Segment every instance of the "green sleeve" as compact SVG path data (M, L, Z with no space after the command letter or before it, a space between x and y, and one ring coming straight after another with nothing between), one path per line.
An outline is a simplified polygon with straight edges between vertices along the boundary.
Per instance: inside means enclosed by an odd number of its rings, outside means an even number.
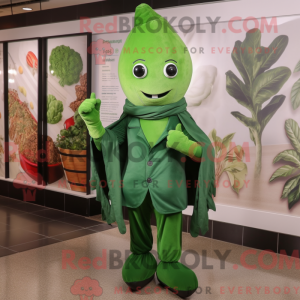
M127 132L128 118L123 118L123 120L121 120L117 125L110 129L105 128L107 129L105 130L112 130L115 134L117 137L119 145L123 144L123 143L126 139ZM93 140L97 149L100 151L101 151L101 143L103 135L100 138L94 139ZM105 132L104 134L106 134Z
M194 150L193 152L194 154L197 158L201 158L202 154L202 149L201 145L198 145ZM191 135L187 132L185 128L183 129L183 133L187 136L190 141L196 142L198 142L194 140Z
M96 147L100 152L101 150L101 141L103 136L101 136L101 137L97 139L93 138L94 143Z

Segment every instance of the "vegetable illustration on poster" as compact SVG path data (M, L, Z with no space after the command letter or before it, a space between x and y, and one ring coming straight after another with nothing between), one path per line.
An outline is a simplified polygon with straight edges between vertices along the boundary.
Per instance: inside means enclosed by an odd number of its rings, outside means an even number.
M268 47L261 46L261 33L259 29L247 31L246 38L243 42L239 41L235 42L235 49L237 50L232 52L232 59L235 65L243 79L242 81L231 71L226 72L226 89L229 94L236 99L237 102L246 108L251 112L251 118L248 117L238 111L231 112L232 115L244 125L249 128L250 137L256 147L255 176L259 176L261 171L262 157L262 146L261 142L263 130L283 103L286 97L283 95L276 95L289 78L291 74L291 70L286 67L279 67L272 69L269 68L279 60L288 44L288 37L284 35L277 36ZM248 49L252 47L255 49L260 49L258 55L254 55L250 51L242 52L242 49ZM276 51L271 50L265 51L267 49L276 49ZM262 107L264 103L268 103L263 108Z
M12 42L8 43L8 93L9 115L9 170L10 178L16 179L18 174L26 172L34 184L37 180L38 168L37 154L38 150L38 143L37 139L38 133L37 129L38 127L37 119L38 105L38 75L37 71L38 65L38 40L27 40L29 41Z
M293 109L293 103L290 98L292 87L300 76L291 74L299 60L298 50L300 45L295 29L300 23L300 19L291 19L287 18L281 21L278 17L277 32L258 29L250 33L251 25L248 31L242 30L238 33L228 30L228 24L217 24L215 33L208 34L211 30L210 25L200 25L207 33L201 34L193 31L186 34L182 33L182 37L187 45L192 57L195 75L200 67L207 72L206 79L201 76L194 79L187 93L188 110L195 119L197 123L211 138L218 151L218 141L224 145L217 163L219 178L216 183L217 189L216 203L238 207L300 216L300 206L297 202L299 195L294 190L300 186L296 183L293 187L288 185L296 181L297 175L288 172L277 174L276 181L269 183L272 174L282 166L281 170L291 163L281 158L274 159L277 155L291 149L290 141L287 137L285 127L285 121L289 119L297 120L296 113ZM238 193L235 189L234 182L235 176L240 182ZM281 195L289 197L289 205L281 199ZM283 186L292 188L283 194ZM243 28L242 23L237 22L235 27ZM228 136L232 140L227 148ZM218 69L214 78L213 68ZM228 155L231 148L235 155ZM290 169L299 169L293 165ZM206 84L201 83L205 80Z
M87 36L71 36L67 37L49 38L47 41L47 130L48 134L55 142L53 147L47 145L48 152L54 151L61 168L59 169L56 161L48 161L48 184L54 188L71 190L81 192L86 192L86 158L87 154L86 133L87 133L85 125L77 111L78 107L87 97Z
M0 44L0 177L4 177L5 173L5 166L4 161L5 163L4 150L4 84L3 79L4 81L3 74L3 44Z
M241 28L239 33L229 30L228 23L216 23L214 33L210 24L201 24L202 33L196 32L196 26L192 30L175 28L187 46L187 49L178 49L178 51L190 51L193 63L193 77L186 95L188 105L187 109L198 124L211 139L215 148L219 154L217 166L218 179L216 183L217 192L216 203L237 207L300 216L300 193L294 189L299 188L298 173L285 173L270 182L273 173L278 169L291 163L285 159L274 159L281 152L295 148L286 134L285 124L287 120L292 119L299 125L299 90L297 85L299 81L299 55L300 41L296 30L300 25L300 18L281 17L277 19L277 27L271 30L261 29L250 37L248 31L252 29L249 22L249 30L244 31L242 22L235 22L235 28ZM105 64L97 64L93 57L93 90L101 100L101 118L105 127L120 117L125 98L117 78L118 59L120 51L124 51L122 42L116 44L116 40L126 40L127 32L92 36L94 41L101 39L108 41L114 50L113 55L106 57ZM241 103L240 97L231 92L237 87L246 90L246 98L249 97L251 107L258 98L258 107L253 111ZM249 79L256 83L249 89L243 71L247 73L252 69L258 71ZM240 55L240 61L236 60L235 48L242 45L245 53ZM293 189L283 195L288 195L291 203L287 205L288 199L282 200L283 189L288 186ZM239 116L254 120L253 124L243 123ZM217 148L218 143L223 144L222 149ZM257 137L252 136L248 124L252 129L253 133ZM299 169L298 164L294 164L293 169ZM235 83L229 82L232 78L236 79ZM291 183L298 181L296 185L290 186ZM155 47L147 50L156 51ZM300 136L297 136L298 141L300 144Z
M292 149L282 151L274 158L273 162L276 163L280 161L287 163L287 164L280 167L273 173L270 179L270 183L271 182L276 179L281 178L285 178L290 177L284 185L282 193L281 198L288 198L288 206L290 210L300 199L300 187L299 183L300 177L299 173L300 165L300 130L299 126L296 121L292 119L288 119L285 123L285 130L287 135L291 142ZM289 176L293 174L293 176Z

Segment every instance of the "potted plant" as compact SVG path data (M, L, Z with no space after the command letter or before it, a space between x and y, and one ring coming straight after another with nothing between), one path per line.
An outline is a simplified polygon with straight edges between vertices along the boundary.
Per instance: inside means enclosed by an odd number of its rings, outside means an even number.
M84 122L78 112L77 110L74 115L74 125L60 131L60 133L57 137L56 144L59 150L66 178L71 189L71 190L75 191L86 192L87 168L86 170L87 150L86 152L87 144L87 128Z

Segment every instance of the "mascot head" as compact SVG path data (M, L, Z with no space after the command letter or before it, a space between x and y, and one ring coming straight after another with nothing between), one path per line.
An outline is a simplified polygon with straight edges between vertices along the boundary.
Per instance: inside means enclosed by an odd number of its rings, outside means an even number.
M123 90L128 100L137 106L165 105L179 101L185 94L191 81L192 73L192 63L190 55L183 41L166 20L154 11L146 4L142 4L136 7L135 16L135 22L134 27L128 36L121 53L118 67L119 79Z

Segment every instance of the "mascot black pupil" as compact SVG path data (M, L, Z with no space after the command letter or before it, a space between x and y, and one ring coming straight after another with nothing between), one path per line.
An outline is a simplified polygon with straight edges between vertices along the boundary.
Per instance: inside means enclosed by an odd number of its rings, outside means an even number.
M140 77L144 76L145 72L145 68L143 66L139 65L134 68L134 72L135 76Z
M171 64L172 65L168 65L166 69L166 73L170 76L175 76L177 72L177 67L175 65Z

